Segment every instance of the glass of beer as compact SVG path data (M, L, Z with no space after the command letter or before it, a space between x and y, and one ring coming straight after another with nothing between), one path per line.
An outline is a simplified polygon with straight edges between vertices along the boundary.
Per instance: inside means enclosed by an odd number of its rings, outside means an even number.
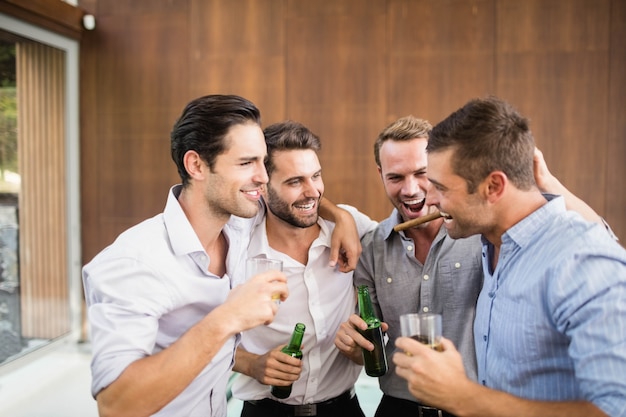
M441 343L442 333L442 317L440 314L426 313L413 313L400 315L401 334L406 337L410 337L431 348L438 351L444 351Z
M248 258L246 261L246 276L250 278L261 273L271 270L283 271L283 263L281 260L266 258ZM276 304L280 304L280 295L276 293L272 298L276 303Z

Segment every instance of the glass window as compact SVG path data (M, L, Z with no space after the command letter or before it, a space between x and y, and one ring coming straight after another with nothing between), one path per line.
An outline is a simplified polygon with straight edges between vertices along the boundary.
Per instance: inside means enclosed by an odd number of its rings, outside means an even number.
M78 193L78 151L77 68L78 50L76 42L1 15L4 30L0 30L0 367L60 340L80 338L82 294L80 279Z

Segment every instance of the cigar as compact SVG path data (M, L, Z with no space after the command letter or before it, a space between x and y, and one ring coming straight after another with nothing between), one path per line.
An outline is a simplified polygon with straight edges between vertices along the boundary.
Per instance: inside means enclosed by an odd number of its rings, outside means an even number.
M441 212L437 211L421 217L413 219L403 223L397 224L399 225L394 226L394 231L399 232L419 225L436 219L442 217Z

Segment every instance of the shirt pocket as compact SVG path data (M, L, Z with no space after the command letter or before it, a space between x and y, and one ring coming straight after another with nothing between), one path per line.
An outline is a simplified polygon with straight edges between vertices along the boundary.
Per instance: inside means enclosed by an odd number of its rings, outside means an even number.
M470 307L475 307L483 282L483 276L482 265L479 258L473 258L470 260L460 261L449 261L441 262L437 279L441 280L442 299L444 308L451 309L462 309Z

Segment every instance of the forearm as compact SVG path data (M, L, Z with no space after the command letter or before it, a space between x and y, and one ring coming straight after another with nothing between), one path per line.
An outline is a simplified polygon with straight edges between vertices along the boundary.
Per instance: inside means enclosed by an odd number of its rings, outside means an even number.
M547 401L534 401L520 398L504 392L494 390L472 383L472 388L454 400L456 404L449 406L447 411L460 417L516 417L520 416L531 417L542 417L546 416L559 417L607 417L602 411L590 402L580 401L551 402Z
M154 414L181 394L215 356L226 341L235 334L222 319L214 318L209 314L174 343L159 353L137 360L127 367L117 379L97 395L99 413L101 417L148 416Z
M342 220L351 220L353 219L350 213L342 208L339 207L325 197L322 197L320 204L320 209L319 213L322 218L329 220L335 223Z
M252 377L254 377L252 373L253 365L254 361L258 358L258 355L249 352L239 346L236 350L234 368L233 366L233 371Z

